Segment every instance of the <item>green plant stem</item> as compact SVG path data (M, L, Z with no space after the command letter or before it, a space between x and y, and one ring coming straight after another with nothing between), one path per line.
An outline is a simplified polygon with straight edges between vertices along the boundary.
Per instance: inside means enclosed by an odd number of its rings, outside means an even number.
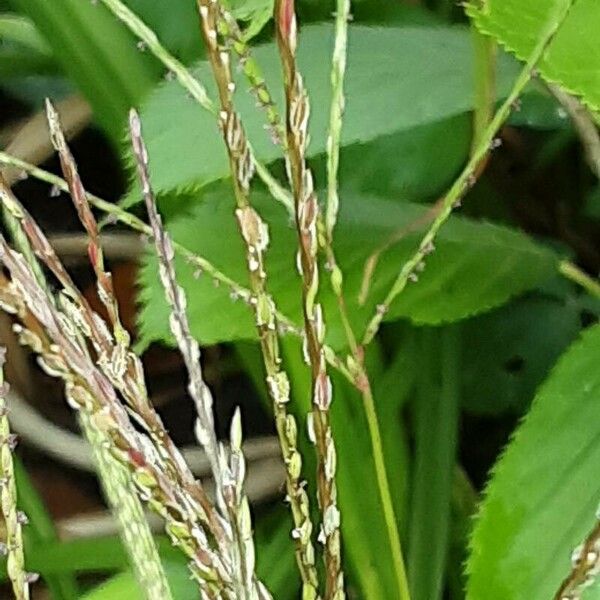
M476 150L477 146L492 118L495 101L496 52L497 46L494 39L481 33L472 22L471 31L474 54L475 70L474 74L475 84L475 101L473 119L473 136L472 151Z
M217 116L217 110L202 83L195 78L188 69L167 50L160 42L154 31L147 26L139 17L119 0L101 0L113 14L127 26L148 48L161 63L174 74L178 81L202 107L213 115ZM284 205L289 212L293 210L291 196L271 174L269 169L254 157L256 171L267 187L272 196ZM250 146L250 152L254 154Z
M368 324L363 336L363 345L367 345L376 335L382 322L392 303L405 288L408 282L417 280L416 271L434 249L434 243L437 233L446 222L454 209L460 204L460 200L472 185L483 162L486 158L494 142L495 136L508 117L514 104L531 78L535 66L541 59L567 15L574 0L561 8L561 12L552 18L544 33L534 48L516 80L508 96L483 132L480 139L467 164L444 198L431 225L421 240L417 250L403 266L387 295Z
M329 134L327 144L327 202L325 222L328 243L331 245L334 230L339 210L338 181L339 160L341 135L345 100L344 95L344 82L346 67L347 55L348 21L350 13L351 0L337 0L336 5L335 38L331 74L332 96L330 108L330 115Z
M564 260L559 263L558 268L559 271L563 276L579 285L595 298L600 298L600 283L598 280L591 277L583 271L576 265L570 261Z
M191 251L178 242L173 241L173 247L176 253L236 294L236 296L246 301L250 301L252 295L249 289L241 285L223 273L205 258ZM152 237L152 228L138 217L122 208L95 195L87 193L87 198L91 205L109 215L113 219L146 236ZM0 150L0 163L16 168L33 177L67 193L69 189L67 182L58 176ZM350 372L344 361L331 347L324 345L324 351L327 362L344 376L350 383L355 384L354 376ZM292 320L277 309L276 314L278 322L285 326L291 333L298 337L302 335L300 330Z
M119 523L121 538L129 559L129 563L142 593L147 600L172 600L172 594L145 514L129 473L110 453L108 437L95 426L87 413L80 411L78 416L82 430L91 447L101 484L112 511Z
M395 513L385 463L382 439L373 396L369 385L362 393L363 404L368 425L370 440L373 452L378 489L383 509L387 532L394 564L399 596L402 600L410 600L411 596L409 589Z
M441 344L435 330L425 330L422 335L422 348L420 354L423 364L414 411L416 444L409 536L409 577L413 600L438 600L442 597L449 540L451 498L455 464L459 407L460 338L458 328L453 326L441 330ZM441 387L436 386L438 343L441 347Z

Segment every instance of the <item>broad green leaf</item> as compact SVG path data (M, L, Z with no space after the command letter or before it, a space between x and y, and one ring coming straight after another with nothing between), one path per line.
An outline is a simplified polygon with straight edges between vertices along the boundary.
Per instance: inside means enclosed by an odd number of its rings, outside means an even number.
M481 31L496 38L520 59L526 59L560 8L572 5L566 19L557 32L538 68L543 77L550 81L559 83L567 90L582 97L587 104L596 110L600 110L600 56L596 50L598 41L598 32L600 25L600 3L595 0L540 0L525 2L518 0L470 0L466 10Z
M436 324L459 319L487 310L532 287L553 273L556 259L554 253L509 228L453 217L439 235L436 251L427 259L427 266L417 283L411 284L398 298L387 315L387 319L409 318L418 323ZM391 203L372 197L346 193L342 199L342 210L336 234L337 255L346 279L346 297L351 320L357 332L362 332L366 322L389 289L402 264L416 248L419 232L427 218L427 209L410 203ZM233 215L233 201L227 187L220 186L204 194L201 201L196 201L189 214L180 216L167 225L175 240L203 255L229 276L244 285L248 279L243 248ZM195 269L181 260L177 260L178 278L188 294L192 333L203 343L255 338L250 309L242 303L230 301L229 290L217 287L206 276L194 277ZM295 267L296 234L280 207L269 198L257 193L253 195L253 201L270 225L272 243L267 256L269 287L281 311L300 323L300 298L299 279ZM169 339L167 306L156 273L156 260L148 254L141 276L141 333L145 342L157 339ZM365 305L359 306L358 297L366 259L389 237L410 227L414 229L380 258ZM336 347L344 346L344 336L337 314L337 305L324 276L322 299L328 325L329 342Z
M350 27L346 85L347 107L342 137L342 144L363 143L378 137L443 120L470 110L473 104L471 59L472 51L469 35L464 29L444 27L402 27L386 28L355 25ZM229 166L214 116L197 105L176 82L167 82L158 87L142 110L144 134L149 149L152 183L158 193L190 189L228 175ZM303 28L299 39L298 61L311 97L312 115L310 123L311 142L308 151L309 156L325 152L330 100L330 62L333 40L333 28L325 25L313 25ZM239 83L236 101L257 156L268 163L282 155L264 131L264 116L256 107L242 75L238 73ZM282 103L281 68L274 42L256 48L255 55L280 107ZM506 94L516 70L511 60L501 60L498 81L498 95ZM196 76L214 92L209 65L202 62L195 71ZM138 196L134 190L130 198L137 202Z
M31 19L50 47L56 60L76 84L93 107L95 116L100 124L112 137L113 141L120 142L122 138L122 131L129 108L138 105L154 84L159 72L157 63L136 48L136 41L119 21L101 4L83 0L11 0L12 4Z
M386 25L402 23L407 24L442 24L442 20L432 11L420 5L408 4L404 2L391 2L387 0L352 0L352 16L353 22ZM296 0L297 12L300 23L324 21L332 19L332 12L335 8L333 2L324 2L320 0Z
M128 571L114 577L84 596L81 600L144 600L147 596L141 590L132 572ZM181 563L165 562L164 567L173 596L173 600L196 600L198 596L198 588L196 583L191 580L187 566Z
M247 22L244 33L244 37L249 40L256 36L270 20L273 14L274 6L274 0L226 0L224 4L228 4L231 9L234 16L238 19Z
M128 558L119 536L108 536L110 537L89 538L61 541L38 538L26 550L26 565L29 570L40 573L45 579L51 577L57 580L56 576L71 573L100 573L126 569L128 565ZM162 559L171 562L185 559L180 551L173 547L167 538L158 535L155 539ZM7 577L4 564L0 572L0 581Z
M342 149L339 178L342 192L372 194L385 198L416 202L438 196L450 185L468 156L471 140L471 117L465 113L454 117L378 138L367 143L350 144ZM321 155L312 161L313 171L317 181L326 181L326 158ZM446 140L444 144L440 144L440 139Z
M5 80L9 78L27 77L33 75L46 75L59 73L60 69L52 59L44 55L28 49L20 47L16 44L12 43L1 43L0 48L0 76Z
M545 600L551 598L570 569L570 557L573 550L591 529L600 497L600 484L597 476L600 467L600 325L594 325L565 354L537 394L530 412L520 427L495 468L471 539L471 555L468 562L469 580L467 594L468 600ZM588 599L600 597L593 593Z

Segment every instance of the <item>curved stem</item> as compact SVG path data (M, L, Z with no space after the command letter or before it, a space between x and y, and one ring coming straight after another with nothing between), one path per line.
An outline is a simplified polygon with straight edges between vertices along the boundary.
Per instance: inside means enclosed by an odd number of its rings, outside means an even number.
M434 242L438 232L448 219L454 208L460 206L460 200L473 184L480 166L485 160L494 144L495 136L508 117L514 104L530 80L536 64L542 59L549 45L564 21L572 5L574 0L561 7L560 13L553 17L546 30L532 51L527 61L513 85L512 89L490 123L482 133L469 161L444 198L440 206L436 216L412 257L405 263L385 298L368 324L363 336L363 345L370 343L377 333L385 315L394 300L405 288L409 281L417 281L416 271L418 267L423 264L426 258L434 249Z
M558 268L559 271L563 276L579 285L591 295L597 298L600 298L600 283L598 280L591 277L572 262L567 260L564 260L559 263Z
M377 483L393 559L398 590L401 600L410 600L410 594L407 577L396 520L390 488L385 465L382 439L373 396L368 382L362 395L364 408L367 420L375 467Z

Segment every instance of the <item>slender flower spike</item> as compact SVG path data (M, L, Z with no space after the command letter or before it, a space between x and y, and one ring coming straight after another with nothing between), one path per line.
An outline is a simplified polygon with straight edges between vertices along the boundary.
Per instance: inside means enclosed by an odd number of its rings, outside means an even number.
M7 403L8 386L3 379L3 367L5 360L5 349L0 346L0 461L2 484L0 488L0 501L6 528L6 540L2 542L7 556L7 572L12 585L14 595L17 600L29 600L30 596L29 586L30 580L25 570L23 548L22 526L27 524L27 518L25 514L17 510L17 491L14 476L13 460L12 456L16 439L10 430L7 412Z
M302 579L303 597L311 600L318 597L318 582L311 534L313 529L307 495L301 484L302 460L296 446L296 436L289 433L296 430L296 423L292 416L287 414L290 390L287 374L280 367L281 361L279 349L279 323L275 305L267 290L264 259L269 243L268 227L250 204L250 185L255 165L251 155L242 122L234 108L230 53L226 45L222 46L222 21L224 12L219 3L208 0L198 0L203 36L219 92L220 106L220 125L230 162L236 207L235 213L242 238L245 244L248 270L254 301L251 305L254 310L256 325L265 367L267 387L273 406L277 431L286 470L286 490L289 497L295 531L303 531L304 535L294 536L297 561Z
M326 577L325 600L339 600L345 597L341 555L340 525L339 518L330 518L338 514L335 475L335 461L330 460L335 454L329 411L332 400L332 389L327 370L324 345L325 325L322 309L317 299L319 289L318 242L319 206L313 184L312 174L306 164L305 153L308 140L309 101L301 74L297 71L296 58L297 35L295 9L293 0L276 0L274 13L278 46L283 68L286 105L287 168L294 199L295 217L299 248L297 266L302 279L302 292L305 338L303 347L305 356L310 366L313 392L313 422L316 442L318 498L324 521L322 528Z
M212 395L204 380L200 363L200 351L198 343L191 335L186 312L186 298L182 288L177 284L174 263L174 251L171 240L161 224L150 183L148 169L148 154L142 138L140 117L132 110L130 114L130 131L139 174L159 261L159 273L171 311L170 320L171 330L177 341L189 374L188 390L195 403L197 412L196 434L208 457L216 487L217 504L226 524L226 534L227 542L223 550L231 568L231 576L236 595L241 600L252 600L258 597L260 587L254 573L255 563L248 502L242 491L245 474L245 463L241 448L241 427L239 413L234 419L232 426L232 446L230 454L217 440L212 409L213 403Z

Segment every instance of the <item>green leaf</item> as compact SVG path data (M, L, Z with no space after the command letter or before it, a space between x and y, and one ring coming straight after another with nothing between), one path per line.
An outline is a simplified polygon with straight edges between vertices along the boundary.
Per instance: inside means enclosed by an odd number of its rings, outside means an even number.
M472 49L468 32L463 29L443 27L403 27L387 28L355 25L350 27L346 86L347 106L342 137L342 144L363 143L382 136L443 120L470 110L473 104ZM158 193L187 190L229 175L229 165L215 118L187 96L177 82L167 82L156 89L142 111L144 134L149 150L152 183ZM330 100L330 60L333 42L333 28L325 25L313 25L303 28L299 39L298 61L311 97L312 115L310 123L311 142L307 152L311 156L325 152ZM281 157L280 149L274 145L264 131L264 117L256 107L242 75L238 73L239 83L236 101L257 155L261 160L269 162ZM256 48L255 55L280 107L282 103L281 67L275 45L271 43ZM504 57L500 62L498 85L499 96L506 93L516 72L515 65ZM195 71L196 76L213 92L214 88L209 65L201 63ZM131 202L139 199L135 191L130 194Z
M18 506L28 516L29 526L24 530L25 544L25 555L27 567L32 571L37 572L31 565L30 551L48 544L54 544L59 540L54 523L27 472L19 458L14 456L15 480L18 492ZM52 595L53 600L75 600L78 596L78 587L76 579L69 573L61 573L51 574L44 571L44 581ZM2 580L7 577L6 573L2 572Z
M556 258L552 251L507 228L452 217L449 223L440 233L436 251L430 256L417 284L411 284L392 306L386 318L390 320L407 317L418 323L436 324L460 319L502 304L509 298L531 288L554 272ZM346 297L351 320L357 332L361 332L396 276L402 263L413 253L418 241L418 230L406 235L380 259L365 306L359 306L358 297L366 259L389 237L412 226L415 230L426 219L427 209L410 203L391 203L373 197L347 193L344 197L336 239L337 255L346 280ZM248 280L243 248L233 215L233 200L225 184L204 193L201 201L196 201L189 214L180 216L167 225L172 237L189 249L202 254L233 279L243 284ZM193 266L177 260L178 277L189 297L189 314L192 332L203 344L255 338L255 330L248 306L229 299L229 290L214 286L206 277L195 278ZM281 310L299 323L301 314L299 280L295 267L296 235L282 210L272 199L256 193L252 200L270 225L272 243L267 255L269 287ZM147 254L141 276L141 333L143 340L169 339L167 306L156 273L156 260ZM335 300L324 277L322 300L328 325L329 342L338 348L343 346L345 339Z
M30 18L51 49L56 60L77 85L94 109L94 115L103 128L110 134L115 142L120 142L127 113L132 106L137 106L154 85L158 75L158 66L150 57L138 51L134 37L111 15L103 5L83 0L11 0L15 7Z
M166 2L158 2L154 0L125 0L124 3L144 21L156 34L164 46L180 60L187 64L201 57L203 50L202 36L199 26L199 16L196 2L185 0L170 0Z
M84 596L81 600L144 600L147 596L141 592L138 584L132 572L127 571L114 577ZM198 588L196 583L190 579L189 571L186 565L172 562L165 562L164 567L173 596L173 600L198 600Z
M2 43L0 46L0 76L3 78L27 77L33 75L46 75L59 73L60 69L52 59L29 49L22 48L15 44L11 43Z
M409 538L408 571L412 600L442 600L450 538L452 485L454 477L457 444L460 394L460 370L462 362L461 333L457 326L443 329L423 329L419 341L420 368L417 380L417 394L413 407L413 416L415 431L415 448L414 471L411 489L411 508Z
M50 577L54 580L59 580L57 576L69 573L100 573L128 568L128 558L119 536L79 539L67 541L59 541L39 538L26 549L26 565L29 570L41 573L44 578ZM174 562L179 559L184 560L183 554L172 546L165 536L156 536L156 540L161 558ZM0 579L5 579L7 575L3 568ZM69 578L61 577L64 581Z
M374 194L385 198L416 202L438 196L450 185L468 156L471 140L472 119L466 113L454 117L381 137L367 143L348 145L342 149L339 180L342 192ZM326 160L323 155L312 160L313 172L317 181L326 181Z
M236 19L248 22L244 33L244 37L249 40L256 36L270 20L273 14L274 6L274 0L226 0L225 3L229 5Z
M551 598L570 569L570 554L592 527L600 494L600 485L597 475L600 469L600 368L600 324L584 333L562 358L536 396L531 410L494 470L471 541L471 554L468 564L469 578L467 596L468 600L545 600Z
M8 41L17 43L31 50L49 57L51 54L51 50L37 30L34 24L28 19L19 15L10 13L0 14L0 39L4 42Z
M8 13L0 14L0 75L6 77L13 77L39 74L58 73L60 69L54 60L50 49L33 24L30 20L19 15Z
M493 36L520 59L525 60L541 37L545 29L558 12L559 8L572 5L566 19L558 31L538 67L543 77L550 81L559 83L567 90L582 97L589 106L596 110L600 110L600 55L594 50L597 46L598 28L600 24L600 4L595 0L540 0L533 2L524 2L520 0L486 0L482 2L471 0L467 6L467 11L482 32Z
M538 295L521 299L499 309L466 322L464 328L465 336L470 342L465 349L465 358L462 373L464 390L463 407L478 414L521 413L529 405L537 388L548 374L558 358L577 336L581 327L581 307L572 293L561 298Z

